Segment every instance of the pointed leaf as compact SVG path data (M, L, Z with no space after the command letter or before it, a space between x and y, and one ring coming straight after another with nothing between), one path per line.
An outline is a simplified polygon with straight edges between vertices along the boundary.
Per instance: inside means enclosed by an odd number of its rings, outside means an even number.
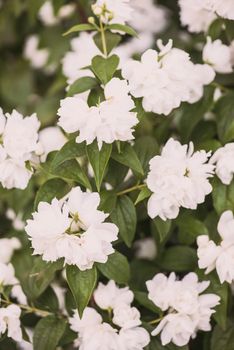
M92 24L88 24L84 23L86 24L79 24L72 27L66 32L62 35L65 36L72 33L76 32L85 31L92 31L96 30L94 26Z
M141 164L139 159L138 158L134 149L130 144L125 144L121 147L121 151L119 154L117 150L114 150L111 157L116 161L122 164L127 166L141 175L144 175L144 172Z
M126 257L120 253L116 251L108 257L108 262L104 264L100 263L97 264L98 269L100 270L103 275L109 279L113 279L116 282L120 284L127 284L128 281L130 277L130 269L128 261Z
M36 350L55 350L66 328L66 322L64 319L60 319L55 316L51 315L41 319L36 325L33 337L33 349Z
M112 55L111 57L105 58L101 56L95 56L92 60L92 69L94 73L103 84L105 84L110 80L111 80L114 74L117 69L119 62L119 57L116 55Z

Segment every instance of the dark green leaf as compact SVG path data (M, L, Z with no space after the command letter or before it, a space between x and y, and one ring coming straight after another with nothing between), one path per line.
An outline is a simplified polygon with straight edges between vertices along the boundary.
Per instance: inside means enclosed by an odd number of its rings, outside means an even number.
M112 55L111 57L105 58L101 56L95 56L92 60L92 69L94 73L103 84L105 84L110 80L111 80L117 68L119 63L119 59L117 55Z
M156 140L151 136L144 136L137 138L134 145L134 149L141 163L145 173L147 173L149 169L149 162L155 155L159 153L159 147Z
M218 178L214 178L212 182L213 191L212 192L213 204L216 211L218 215L220 215L226 210L234 210L234 182L233 180L229 186L222 184L222 183Z
M160 243L164 242L167 238L170 231L171 225L171 220L167 220L165 221L158 217L153 220L153 224L155 228L154 233L155 231L156 236L156 240Z
M199 235L206 234L208 235L208 231L204 223L196 218L192 216L191 212L186 211L177 218L176 221L177 224L179 229L179 234L180 242L183 244L190 244L194 243L196 239Z
M92 295L92 294L97 282L97 271L95 267L94 268L83 271L79 270L76 266L69 265L66 269L67 282L75 300L80 318L82 317L83 312L85 308L88 304Z
M67 160L68 160L83 156L85 153L85 143L76 143L76 141L74 140L70 140L62 147L60 151L58 151L53 160L52 165L52 169L57 167L60 164Z
M144 172L141 163L136 154L133 147L129 144L125 143L127 144L121 145L121 151L120 153L116 150L113 151L111 157L116 161L126 166L127 166L141 175L144 175Z
M149 197L151 197L149 196L153 193L146 187L143 187L140 192L134 204L136 205L145 199Z
M107 53L108 54L118 45L121 40L121 36L119 34L113 33L109 31L106 31L105 34L106 43ZM97 32L93 38L93 39L96 45L101 52L104 53L103 51L103 47L102 43L101 34Z
M82 93L86 91L90 90L96 87L98 84L96 79L92 77L82 77L75 81L69 88L68 93L67 91L67 96L73 96L76 94Z
M48 316L46 317L41 319L36 325L33 337L33 349L36 350L55 350L65 330L66 326L66 322L64 319L60 319L54 316Z
M154 313L159 314L161 314L162 313L160 309L156 307L154 303L148 298L148 294L144 292L138 291L134 291L134 295L136 300L139 304L143 306Z
M167 248L163 254L161 260L157 263L161 266L160 267L166 270L171 271L179 272L192 271L197 267L197 257L196 250L192 248L185 246L174 246L174 247Z
M91 24L80 24L76 25L72 27L66 32L62 35L65 36L72 33L76 32L85 31L92 31L96 30L94 26Z
M118 226L120 235L123 240L128 247L131 247L134 236L135 236L137 219L135 206L134 205L132 201L128 196L124 195L125 196L120 196L117 200L116 206L114 210L112 211L111 216L111 220Z
M88 178L85 173L76 159L72 159L64 162L59 165L58 167L54 168L53 173L56 176L63 178L67 180L72 180L78 183L91 190L92 190L92 188Z
M234 94L233 92L229 92L218 100L215 107L215 111L218 131L219 138L223 144L231 141L234 140Z
M41 259L40 257L36 257L33 265L28 277L28 282L30 290L30 295L32 299L35 299L43 293L50 284L54 278L56 271L61 270L63 267L63 260L59 260L53 263L46 262Z
M64 181L60 179L56 178L49 180L42 185L37 192L34 204L34 208L36 211L38 204L42 201L47 202L51 202L55 197L58 199L62 198L69 190L69 188L68 184Z
M99 206L99 210L103 211L106 213L111 213L115 206L116 205L117 197L114 191L109 191L103 190L105 191L101 191L100 195L101 201Z
M102 274L109 279L113 279L116 282L120 284L127 284L128 281L130 276L130 270L127 258L119 252L115 251L115 253L111 254L108 258L108 259L107 263L103 264L99 263L97 265Z
M101 150L99 150L96 140L92 144L88 145L87 145L86 149L89 161L93 169L94 173L95 180L98 191L100 191L100 189L105 172L111 153L112 147L112 145L110 144L103 143Z
M233 322L230 321L228 325L226 330L224 330L218 325L216 325L212 334L211 343L211 349L214 350L233 350L234 338L234 326Z

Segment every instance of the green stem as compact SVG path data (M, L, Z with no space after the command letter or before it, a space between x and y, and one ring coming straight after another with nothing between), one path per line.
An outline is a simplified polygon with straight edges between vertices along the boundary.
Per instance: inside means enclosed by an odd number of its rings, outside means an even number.
M101 20L101 17L100 20L100 26L101 40L102 42L103 52L106 58L108 56L107 49L105 34L105 30L103 26L103 24Z
M126 189L117 193L117 196L121 196L122 195L133 191L141 189L147 186L145 185L147 184L139 184L141 185L136 185L132 187Z
M151 325L158 323L162 320L163 317L160 317L160 318L153 320L149 322L147 323Z
M53 315L53 313L33 307L31 307L27 305L17 304L10 301L9 300L1 299L1 303L8 304L6 305L11 305L11 304L19 306L22 310L27 311L29 313L35 313L39 316L44 317L51 315Z

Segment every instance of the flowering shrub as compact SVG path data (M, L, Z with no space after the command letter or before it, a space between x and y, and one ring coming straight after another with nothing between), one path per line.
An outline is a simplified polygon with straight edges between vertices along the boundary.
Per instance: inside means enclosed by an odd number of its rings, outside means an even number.
M30 349L41 350L71 349L90 350L197 350L234 350L233 298L234 290L234 31L234 0L157 0L85 0L77 1L49 0L27 1L0 1L0 236L0 350Z

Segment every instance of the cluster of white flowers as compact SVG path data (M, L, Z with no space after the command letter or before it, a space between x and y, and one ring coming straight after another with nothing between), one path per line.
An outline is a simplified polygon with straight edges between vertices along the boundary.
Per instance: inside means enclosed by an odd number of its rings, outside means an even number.
M216 40L212 42L211 38L207 36L207 42L203 49L203 61L206 63L211 65L216 72L221 73L231 73L232 71L232 64L231 47L228 46L223 44L221 40Z
M223 147L219 148L213 155L210 160L210 163L217 165L215 170L217 175L223 184L228 185L230 184L233 178L234 170L234 165L233 161L234 157L234 143L228 143Z
M154 260L156 257L157 253L157 249L156 244L154 239L150 237L146 237L148 238L145 238L138 240L134 243L134 247L136 250L135 256L139 259Z
M45 66L48 60L49 56L49 50L46 48L39 48L39 37L36 35L32 35L27 38L24 49L24 56L30 63L33 68L39 69Z
M13 266L10 261L15 250L20 249L21 245L20 241L16 238L2 238L0 241L0 282L1 290L5 287L11 287L10 295L17 300L20 304L26 304L27 300L20 285L18 280L15 276L15 271ZM20 325L20 318L21 312L20 308L16 305L10 305L6 307L0 307L0 336L3 335L7 330L7 336L18 342L22 340L22 331ZM0 299L0 305L1 303L1 297Z
M35 114L29 117L22 118L24 117L14 109L11 114L7 113L4 115L0 108L0 137L1 141L0 148L0 181L4 187L8 189L13 188L25 189L32 175L32 171L27 168L27 161L30 161L34 155L37 148L38 136L38 131L40 124Z
M161 340L163 346L171 342L171 341L178 346L182 346L187 344L192 336L194 339L198 330L209 331L211 330L210 318L214 312L213 308L220 303L220 297L215 294L200 294L206 290L210 283L209 281L198 282L198 276L194 273L189 273L181 280L177 280L175 274L172 272L168 278L163 274L159 273L151 280L146 282L147 288L149 292L148 296L151 301L164 312L168 312L162 319L157 327L153 330L152 335L158 335L161 331Z
M53 26L59 23L61 20L70 16L74 13L75 9L75 5L73 4L68 4L60 7L57 14L55 15L53 6L52 1L48 0L44 2L44 3L41 7L38 13L39 18L43 23L44 25L49 26Z
M72 330L78 333L78 338L75 343L82 350L110 350L142 350L149 343L150 339L148 332L144 328L140 327L141 323L139 311L135 307L131 307L134 296L128 287L120 288L116 285L114 281L110 280L107 285L99 283L98 287L94 293L94 299L97 305L102 309L107 311L111 314L113 324L118 326L118 330L102 320L101 315L93 308L87 307L84 311L81 320L76 310L74 311L74 315L69 321ZM92 333L92 337L90 337L90 333Z
M231 284L234 280L234 220L233 213L229 210L224 212L221 216L217 226L218 232L222 240L218 245L213 241L208 239L210 238L206 235L202 235L197 238L198 250L197 249L198 259L198 264L201 269L206 269L205 273L207 274L213 270L216 269L218 275L221 283L225 281Z
M129 81L130 89L131 94L135 97L143 97L142 105L145 111L154 113L167 115L175 108L179 107L182 102L186 101L190 103L194 103L202 97L204 84L205 86L214 80L215 74L212 68L206 64L193 64L190 59L189 55L183 50L172 47L173 43L171 39L165 47L160 40L158 40L157 44L160 50L159 52L151 49L147 50L142 56L140 61L131 60L125 64L122 70L123 77Z
M234 19L234 4L232 0L226 0L222 1L218 0L179 0L180 12L180 18L183 26L188 26L188 31L192 32L199 33L197 32L207 31L212 22L219 16L225 18L232 20Z
M176 218L179 214L179 210L181 206L188 209L196 209L198 204L203 203L206 197L212 190L212 186L207 179L213 175L214 165L207 163L210 154L202 150L194 152L194 147L192 142L187 145L181 145L181 143L171 138L167 142L163 148L161 154L151 159L150 164L150 170L146 182L148 187L153 193L148 202L148 213L151 218L158 216L163 220Z
M108 256L114 252L111 242L117 240L118 229L116 225L104 222L108 215L97 209L100 203L100 197L98 193L92 193L84 192L78 187L74 187L71 191L65 198L59 201L55 198L51 203L40 202L38 206L38 211L33 213L33 219L27 221L25 229L30 238L34 250L34 254L42 255L42 260L53 262L63 257L66 264L78 266L82 270L90 269L95 262L103 263L107 262Z
M131 19L133 10L130 4L130 0L97 0L92 6L93 13L100 18L103 23L113 24L112 23L124 24Z
M103 142L112 143L117 140L124 141L128 141L133 139L133 128L138 122L135 112L130 112L135 106L133 101L129 93L129 87L126 81L114 78L105 85L104 91L105 99L96 106L89 107L87 103L81 98L77 96L72 97L68 97L61 101L61 106L57 113L60 117L58 124L67 132L71 133L79 131L79 135L75 141L79 143L84 141L88 144L92 143L96 138L100 149L101 149Z

